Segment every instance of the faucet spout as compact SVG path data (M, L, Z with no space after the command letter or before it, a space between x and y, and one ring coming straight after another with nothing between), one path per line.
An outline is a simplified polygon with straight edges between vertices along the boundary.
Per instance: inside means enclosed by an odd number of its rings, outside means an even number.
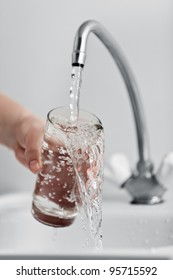
M108 50L112 56L118 67L122 75L128 91L131 103L133 110L136 127L137 135L138 148L139 160L138 165L140 169L144 166L148 168L152 168L152 164L150 160L148 142L146 128L144 115L142 106L137 86L131 70L127 62L118 45L114 39L108 31L99 23L95 21L90 20L83 23L78 30L75 38L72 56L72 66L78 65L83 67L85 65L87 46L88 38L90 33L92 32L98 37Z
M144 177L153 177L152 170L153 172L153 165L150 156L149 149L148 138L143 108L140 97L137 85L132 72L126 59L120 48L115 40L111 34L98 22L93 20L90 20L85 22L81 25L77 31L75 38L73 47L72 60L72 65L84 67L86 59L87 46L88 38L90 33L94 33L100 40L108 50L119 69L124 80L129 96L133 113L135 123L137 140L138 149L137 174L135 178ZM135 195L134 193L131 182L129 191L132 195L135 201L141 203L148 203L149 199L151 201L147 194L142 195L144 197L138 199L138 192L135 186ZM154 196L159 193L159 197L163 194L160 191L160 186L154 181L154 188L158 187L159 189ZM128 190L128 181L125 185ZM140 192L139 197L141 194L141 190ZM153 197L153 191L152 194Z

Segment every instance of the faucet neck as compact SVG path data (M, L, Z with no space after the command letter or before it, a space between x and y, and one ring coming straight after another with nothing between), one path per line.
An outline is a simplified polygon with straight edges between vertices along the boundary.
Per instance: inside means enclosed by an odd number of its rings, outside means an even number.
M118 67L121 73L125 83L129 96L134 117L136 129L139 159L138 160L137 167L138 171L143 170L143 172L146 167L148 173L148 168L151 172L153 168L150 158L148 140L143 109L138 89L132 72L126 60L117 43L110 33L99 23L92 20L90 20L83 23L79 28L76 34L74 42L72 57L72 66L83 66L85 65L87 45L88 39L90 33L94 33L100 40L105 46L111 55Z

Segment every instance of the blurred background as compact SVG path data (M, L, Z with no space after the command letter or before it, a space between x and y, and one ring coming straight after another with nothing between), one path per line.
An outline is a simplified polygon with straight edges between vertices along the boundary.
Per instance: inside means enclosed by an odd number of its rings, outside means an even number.
M141 97L145 112L149 136L151 155L156 167L164 155L173 150L173 131L172 127L173 111L173 77L173 9L171 0L86 0L61 1L55 0L0 0L0 91L6 94L29 109L34 113L45 119L48 111L55 107L69 104L69 94L71 67L71 56L74 37L78 27L84 20L93 19L101 22L115 38L125 54L134 73L141 92ZM95 36L91 35L89 39L87 61L83 75L80 103L82 108L96 114L101 119L105 129L105 139L106 147L105 158L108 159L112 153L125 153L133 166L137 160L137 149L133 118L127 92L118 70L109 54ZM33 191L35 180L35 176L17 162L12 152L0 145L0 192L7 192L25 190Z

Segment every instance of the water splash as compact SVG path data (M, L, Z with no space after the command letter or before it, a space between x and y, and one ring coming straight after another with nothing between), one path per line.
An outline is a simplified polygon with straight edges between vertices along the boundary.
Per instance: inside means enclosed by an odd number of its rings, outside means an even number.
M84 243L88 245L90 240L94 243L96 249L102 249L102 230L101 226L102 220L102 193L103 171L103 163L104 141L104 137L103 130L102 126L82 122L81 126L78 121L78 129L75 134L72 133L68 135L68 139L70 150L69 152L72 158L74 168L76 173L78 189L76 191L76 197L78 197L78 203L82 219L82 223L87 235L87 241Z

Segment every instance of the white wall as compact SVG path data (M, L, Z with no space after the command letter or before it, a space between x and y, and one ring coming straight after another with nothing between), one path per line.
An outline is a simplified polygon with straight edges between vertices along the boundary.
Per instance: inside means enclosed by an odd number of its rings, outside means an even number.
M172 124L173 114L172 110L173 98L172 92L173 86L173 32L172 27L173 9L171 0L86 0L61 1L55 0L0 0L0 91L4 92L34 112L45 118L48 111L54 107L68 104L68 98L70 82L71 62L71 55L74 36L79 24L88 19L95 19L101 22L116 38L127 57L135 75L140 89L147 120L152 158L157 166L164 153L173 150L173 133ZM134 126L126 90L119 73L108 53L97 39L92 34L89 40L87 64L83 74L83 80L80 106L98 115L104 124L106 139L106 157L115 152L125 152L134 165L137 155L136 150ZM13 154L0 146L0 175L1 189L33 189L35 177L15 160Z

